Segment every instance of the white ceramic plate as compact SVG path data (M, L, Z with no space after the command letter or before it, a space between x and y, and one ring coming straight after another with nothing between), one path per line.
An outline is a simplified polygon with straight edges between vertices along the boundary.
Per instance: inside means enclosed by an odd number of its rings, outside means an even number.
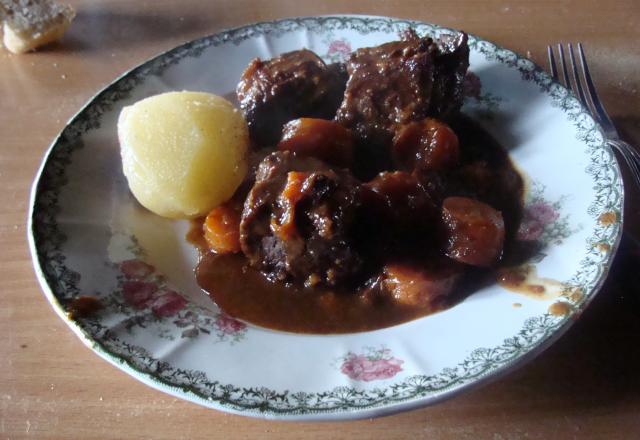
M428 24L390 18L355 16L295 18L246 26L199 39L169 51L128 72L95 96L68 124L49 149L33 187L30 218L30 243L37 275L53 308L93 351L131 375L155 388L209 407L245 415L284 419L340 419L376 416L430 404L502 374L534 356L558 338L596 293L606 276L622 231L623 188L618 165L600 130L576 98L527 59L471 35L471 64L464 110L509 148L516 164L530 180L522 237L541 242L545 249L533 260L539 276L563 282L559 298L533 299L490 285L447 311L386 329L356 334L317 336L282 333L252 326L226 316L200 291L193 278L196 252L185 240L186 222L164 220L142 209L130 195L121 168L115 121L122 107L155 93L186 89L231 94L245 65L254 57L270 58L282 52L307 47L331 61L342 59L350 50L396 39L399 32L411 26L423 35L453 32ZM68 318L68 310L80 295L97 296L104 308L89 318ZM549 306L559 300L567 304L567 316L548 314Z

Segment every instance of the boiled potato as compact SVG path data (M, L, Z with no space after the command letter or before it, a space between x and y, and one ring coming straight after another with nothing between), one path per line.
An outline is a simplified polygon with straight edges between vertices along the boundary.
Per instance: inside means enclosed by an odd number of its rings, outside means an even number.
M221 97L209 93L183 91L166 93L146 98L122 110L117 124L124 171L131 191L141 204L156 214L171 218L191 218L204 215L231 197L243 179L247 171L246 156L249 142L248 127L240 112L228 101Z

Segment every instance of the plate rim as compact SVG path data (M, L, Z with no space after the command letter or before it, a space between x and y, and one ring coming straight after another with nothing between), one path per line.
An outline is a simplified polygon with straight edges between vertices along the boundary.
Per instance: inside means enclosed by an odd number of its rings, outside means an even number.
M338 408L314 410L309 408L302 412L294 410L282 412L267 408L239 409L230 402L220 402L203 396L189 387L173 385L136 366L131 360L110 351L84 328L79 321L69 318L60 300L54 292L43 269L42 255L37 245L36 205L45 171L56 148L60 143L68 129L82 117L97 102L117 84L160 60L210 40L216 37L267 26L277 27L289 22L300 23L327 20L359 20L364 23L379 20L398 25L415 26L426 26L434 30L449 32L457 32L453 29L426 22L396 17L350 14L331 14L329 15L292 17L251 23L221 30L205 36L191 40L157 54L121 74L92 96L67 122L49 146L36 173L30 194L27 232L29 247L36 276L45 295L57 314L94 353L138 380L156 389L210 408L241 415L271 419L288 420L340 420L364 418L386 415L434 404L465 391L479 387L499 378L525 364L541 353L563 335L575 321L575 317L595 298L607 277L608 272L617 252L623 231L625 191L618 159L604 139L600 147L612 157L612 168L619 190L619 206L615 232L609 252L599 267L602 271L591 289L572 313L560 319L554 324L550 333L539 338L521 354L495 367L483 371L473 380L455 384L439 391L402 401L391 403L384 402L354 409ZM595 128L602 136L602 129L572 93L552 78L536 64L512 51L473 34L469 34L470 39L508 55L516 63L523 61L530 64L532 72L549 81L550 85L560 89L573 104L577 103L581 115L585 114Z

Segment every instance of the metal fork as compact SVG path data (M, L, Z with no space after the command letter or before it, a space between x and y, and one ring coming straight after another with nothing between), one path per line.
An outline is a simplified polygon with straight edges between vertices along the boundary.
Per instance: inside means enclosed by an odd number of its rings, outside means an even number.
M579 66L574 55L573 45L567 44L571 66L573 82L570 78L562 44L557 45L558 51L559 67L556 63L553 47L548 45L549 65L553 78L560 82L558 71L562 72L562 78L566 87L572 89L574 93L590 112L594 118L603 128L607 143L623 158L635 180L636 185L640 188L640 155L633 146L621 140L617 131L600 100L592 80L581 43L577 43Z

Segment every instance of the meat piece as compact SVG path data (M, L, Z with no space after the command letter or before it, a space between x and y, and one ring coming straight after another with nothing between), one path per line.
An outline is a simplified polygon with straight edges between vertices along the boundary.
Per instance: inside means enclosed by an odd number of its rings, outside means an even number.
M302 172L311 171L322 171L330 169L327 164L315 158L309 157L299 157L292 152L285 151L281 152L273 152L265 156L256 169L255 182L261 182L271 180L279 175L284 176L290 171L298 171Z
M432 312L440 309L444 304L446 297L450 294L463 272L462 268L454 263L439 262L430 264L408 263L396 263L385 264L383 270L382 286L393 302L407 306L427 308Z
M339 66L328 67L317 55L305 49L286 53L267 61L254 59L244 71L236 90L238 101L249 126L251 138L258 146L275 145L280 138L282 127L288 121L301 117L333 118L342 98L346 80L343 72Z
M299 282L308 285L319 285L335 286L349 281L362 267L361 257L352 247L351 231L359 204L359 183L346 170L331 170L324 163L312 158L297 158L288 151L274 153L264 159L257 172L256 181L245 202L240 227L241 246L251 265L260 269L274 280Z
M460 155L460 150L457 136L451 128L443 122L431 118L427 118L420 121L410 123L399 128L393 140L392 154L395 163L398 168L409 172L414 171L422 172L427 171L444 171L457 165Z
M270 233L271 218L274 207L273 205L284 188L287 180L287 174L293 170L301 172L317 170L328 170L327 166L319 160L312 158L298 158L290 152L280 152L267 155L258 165L253 182L244 202L240 225L240 234L241 248L254 266L259 266L261 241L264 236Z
M455 35L442 35L438 41L439 51L435 61L435 70L430 104L428 114L435 117L446 118L459 111L464 99L464 81L469 64L468 35L462 32Z
M335 118L343 125L354 130L359 138L368 141L382 137L388 140L393 136L396 125L424 118L427 114L433 82L435 57L438 49L430 38L412 38L405 40L391 42L375 47L357 49L347 61L347 70L349 77L342 103Z
M491 266L499 260L502 254L505 234L504 221L501 213L485 203L472 199L463 197L449 197L444 200L442 208L442 218L447 234L446 254L453 259L474 266Z
M282 138L278 144L278 149L295 152L298 157L314 157L340 167L349 168L353 161L354 143L352 133L337 122L322 119L306 118L301 118L290 121L284 126Z
M381 173L371 181L362 185L362 228L359 227L365 247L374 247L384 252L395 249L405 249L409 247L420 246L430 239L435 229L438 211L428 192L415 176L405 172L398 171Z
M334 63L326 66L328 71L332 74L336 76L338 80L341 85L341 94L344 93L344 90L349 77L345 63ZM343 99L340 95L339 100ZM340 102L338 102L339 107Z
M376 47L359 49L352 54L347 63L348 80L343 100L335 118L346 127L354 129L359 138L366 141L385 137L390 142L398 125L422 119L428 116L444 118L459 110L463 96L463 81L468 65L467 35L463 33L456 37L446 37L438 44L430 38L420 38L411 30L403 35L403 40L387 43Z
M424 223L434 218L436 208L429 195L415 176L403 171L381 173L369 182L363 185L368 191L371 202L389 224L404 224L409 230L418 223Z

